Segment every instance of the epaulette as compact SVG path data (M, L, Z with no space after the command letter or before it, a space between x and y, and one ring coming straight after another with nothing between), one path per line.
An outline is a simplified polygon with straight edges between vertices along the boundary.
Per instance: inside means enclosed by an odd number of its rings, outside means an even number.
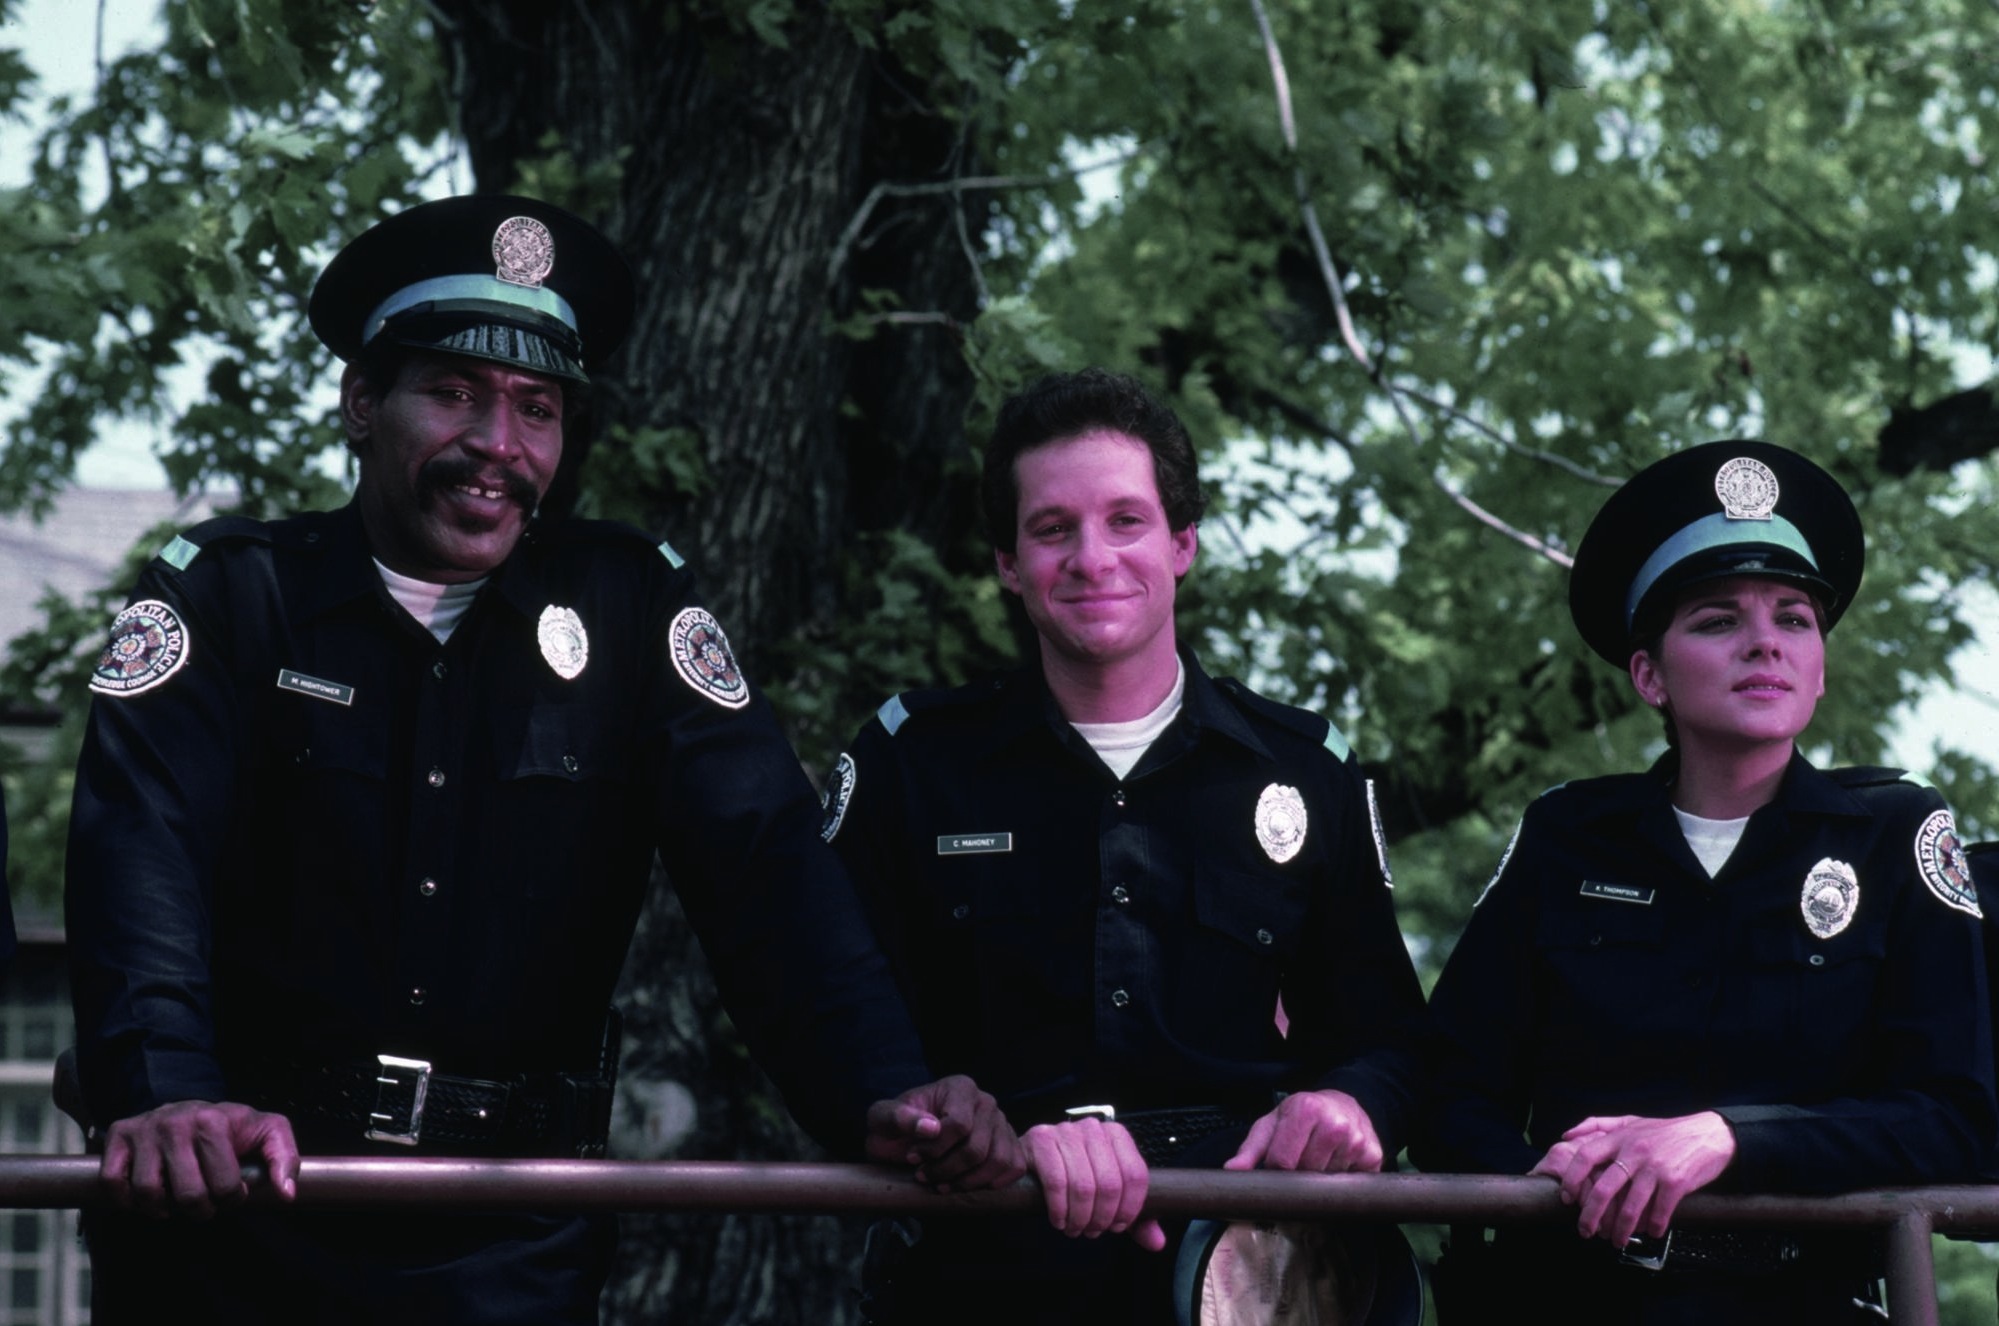
M1264 697L1234 677L1220 677L1215 683L1241 705L1324 746L1338 760L1344 762L1350 755L1350 745L1337 727L1323 716L1312 711L1281 703Z
M203 549L230 542L256 542L268 545L271 541L270 528L265 522L238 515L223 515L201 522L173 538L156 554L157 558L177 570L184 571L195 559Z
M642 545L661 556L676 570L686 566L686 560L668 541L657 539L645 530L625 522L566 517L558 519L534 522L526 536L527 540L549 546L567 543Z
M1921 776L1899 768L1879 766L1857 766L1825 770L1826 776L1839 785L1848 789L1902 783L1933 790L1933 785Z
M890 736L894 736L911 716L920 713L965 707L988 700L1004 690L1005 678L995 677L959 687L916 690L897 694L882 704L877 711L876 717Z

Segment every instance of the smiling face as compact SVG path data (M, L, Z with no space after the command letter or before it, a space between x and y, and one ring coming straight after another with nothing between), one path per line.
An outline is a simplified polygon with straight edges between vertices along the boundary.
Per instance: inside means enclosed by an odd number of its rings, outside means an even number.
M1792 582L1744 576L1698 584L1681 595L1654 649L1634 652L1629 672L1640 696L1655 707L1669 708L1682 746L1729 752L1780 742L1787 746L1806 728L1824 691L1824 643L1818 611L1807 591Z
M1173 613L1177 581L1191 566L1198 545L1193 525L1173 532L1162 506L1151 451L1142 442L1116 431L1095 431L1025 450L1014 463L1018 497L1015 549L995 552L1001 582L1020 597L1039 635L1044 663L1049 669L1101 672L1112 669L1150 692L1157 673L1170 681L1176 667Z
M554 379L498 363L447 355L410 353L390 387L378 395L352 365L342 379L342 415L349 443L361 461L357 499L374 556L396 572L436 583L466 582L488 574L507 559L553 478L562 452L562 389Z

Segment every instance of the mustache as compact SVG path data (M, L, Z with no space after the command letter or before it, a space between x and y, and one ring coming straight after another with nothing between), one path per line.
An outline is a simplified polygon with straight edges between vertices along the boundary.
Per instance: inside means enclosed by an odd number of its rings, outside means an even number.
M533 481L517 470L487 465L465 457L438 457L425 464L419 474L421 497L426 504L444 490L464 486L500 489L510 501L531 513L538 505L540 493Z

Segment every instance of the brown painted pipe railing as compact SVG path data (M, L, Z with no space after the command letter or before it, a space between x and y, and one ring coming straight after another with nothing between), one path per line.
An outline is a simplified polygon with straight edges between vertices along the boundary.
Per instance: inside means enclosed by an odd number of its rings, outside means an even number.
M998 1191L939 1196L897 1171L861 1165L416 1158L312 1158L301 1163L296 1202L315 1208L414 1207L599 1211L646 1210L949 1215L955 1213L1039 1213L1041 1200L1032 1179ZM1399 1174L1380 1175L1154 1170L1146 1207L1147 1214L1241 1218L1319 1217L1397 1222L1536 1223L1573 1220L1549 1178ZM1889 1298L1897 1326L1937 1326L1930 1237L1933 1232L1999 1235L1999 1185L1870 1190L1829 1197L1697 1194L1683 1202L1675 1221L1684 1226L1880 1228L1886 1233ZM66 1208L99 1202L96 1160L84 1157L0 1156L0 1208ZM253 1168L253 1200L276 1200Z

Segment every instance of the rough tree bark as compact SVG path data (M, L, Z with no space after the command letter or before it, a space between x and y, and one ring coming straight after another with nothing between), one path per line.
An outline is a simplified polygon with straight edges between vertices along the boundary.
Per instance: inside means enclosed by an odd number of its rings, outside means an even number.
M573 453L595 451L582 483L623 482L613 430L683 430L694 436L707 481L701 491L645 493L649 522L688 557L753 677L776 643L828 625L841 611L836 575L843 546L859 531L896 525L937 542L971 509L971 494L942 476L962 472L963 417L972 387L949 321L900 326L866 341L832 332L863 289L893 289L905 308L941 312L960 324L976 312L976 286L946 194L877 208L870 235L832 277L828 267L840 235L877 180L931 180L962 172L956 127L925 104L922 86L882 62L818 5L801 6L778 48L732 28L707 5L679 3L435 0L433 10L479 189L514 188L522 165L566 152L587 181L611 165L611 187L562 199L605 227L636 268L638 313L630 341L597 385L587 435L570 438ZM657 888L628 963L621 999L628 1016L618 1147L625 1155L794 1158L808 1148L734 1038L677 905ZM833 1220L659 1216L630 1219L606 1306L607 1321L824 1322L848 1320L854 1228Z

